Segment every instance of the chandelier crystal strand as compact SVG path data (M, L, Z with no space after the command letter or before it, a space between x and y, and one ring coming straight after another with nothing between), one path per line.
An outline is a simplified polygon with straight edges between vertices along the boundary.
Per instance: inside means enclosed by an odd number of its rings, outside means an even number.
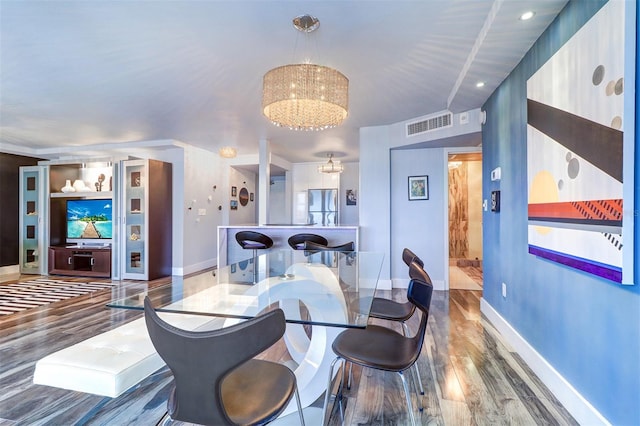
M296 130L321 130L337 126L342 123L348 114L348 79L340 72L328 67L312 64L293 64L275 68L266 73L264 77L263 106L264 115L276 125Z

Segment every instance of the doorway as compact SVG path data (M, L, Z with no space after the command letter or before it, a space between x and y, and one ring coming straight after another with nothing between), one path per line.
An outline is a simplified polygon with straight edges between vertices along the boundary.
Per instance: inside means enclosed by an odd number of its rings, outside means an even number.
M469 153L448 153L448 217L449 239L449 289L482 290L483 279L482 262L482 152L473 152Z

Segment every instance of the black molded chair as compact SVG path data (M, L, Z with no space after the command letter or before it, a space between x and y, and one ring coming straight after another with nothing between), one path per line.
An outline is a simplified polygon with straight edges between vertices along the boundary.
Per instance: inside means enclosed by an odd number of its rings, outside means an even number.
M427 275L427 283L416 278L410 281L408 289L408 298L422 313L417 333L412 337L408 337L388 328L375 325L369 325L364 329L348 329L339 334L332 344L332 348L337 357L331 364L327 388L330 389L335 365L340 360L383 371L397 372L401 378L407 402L411 424L416 424L411 397L404 373L415 364L420 355L426 333L426 329L433 287ZM330 391L326 391L325 397L323 419L324 425L329 399Z
M304 249L304 242L308 241L326 246L328 245L328 240L324 237L316 234L306 233L300 233L292 236L288 238L288 243L292 249L296 250L300 250Z
M409 267L412 261L416 261L422 268L424 268L424 264L422 260L414 253L409 249L404 247L402 255L402 258L404 262Z
M246 250L253 250L253 282L256 283L258 278L257 254L257 250L265 250L271 248L273 245L273 241L268 235L253 231L240 231L235 234L236 240L241 247Z
M369 315L370 317L375 318L392 321L401 322L403 327L403 331L407 331L405 322L412 316L416 308L415 304L408 302L398 302L390 299L379 297L374 297ZM409 264L409 275L410 279L416 279L424 281L431 281L428 275L421 266L416 258Z
M331 246L319 244L309 241L305 241L303 249L307 251L339 251L346 252L355 250L355 246L354 242L350 242L335 246Z
M208 425L265 424L273 420L284 410L295 394L302 425L304 421L294 373L284 365L252 358L273 345L283 336L286 325L283 311L278 309L247 321L226 328L210 331L188 331L176 328L162 320L152 307L150 300L147 296L144 302L145 319L148 331L155 349L173 373L174 378L167 406L168 414L172 420Z
M369 314L370 318L374 318L397 322L401 322L403 334L408 336L408 328L406 324L407 320L412 317L416 309L416 305L409 301L405 302L398 302L390 299L378 297L374 297ZM403 259L412 259L409 265L409 278L431 283L431 279L422 267L423 263L417 256L413 255L413 257L403 255ZM419 394L424 396L424 389L421 380L417 364L414 367L415 378ZM422 411L422 405L418 406ZM410 252L410 250L406 249L405 250Z

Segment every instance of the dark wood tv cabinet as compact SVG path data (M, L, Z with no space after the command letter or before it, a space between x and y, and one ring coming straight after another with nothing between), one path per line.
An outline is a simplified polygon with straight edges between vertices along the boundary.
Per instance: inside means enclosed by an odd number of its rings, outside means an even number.
M88 246L50 246L48 256L49 273L53 274L70 275L92 277L105 277L107 278L111 276L111 247L105 246L96 247Z

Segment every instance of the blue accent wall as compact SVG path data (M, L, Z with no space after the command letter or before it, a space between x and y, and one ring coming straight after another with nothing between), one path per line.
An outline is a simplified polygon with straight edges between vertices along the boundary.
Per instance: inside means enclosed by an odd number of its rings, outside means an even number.
M509 76L492 95L483 107L487 114L487 121L483 129L483 176L489 176L491 169L502 167L502 180L483 179L483 198L488 199L492 190L501 190L501 209L499 213L485 212L483 220L484 252L484 299L599 412L615 425L640 425L640 282L638 278L640 261L640 196L636 196L633 216L636 240L634 285L622 286L530 255L527 250L527 158L526 135L526 80L537 70L604 5L606 1L574 1L567 5ZM639 192L640 147L638 141L640 116L636 107L635 174L635 194ZM507 284L507 298L502 297L502 282Z

